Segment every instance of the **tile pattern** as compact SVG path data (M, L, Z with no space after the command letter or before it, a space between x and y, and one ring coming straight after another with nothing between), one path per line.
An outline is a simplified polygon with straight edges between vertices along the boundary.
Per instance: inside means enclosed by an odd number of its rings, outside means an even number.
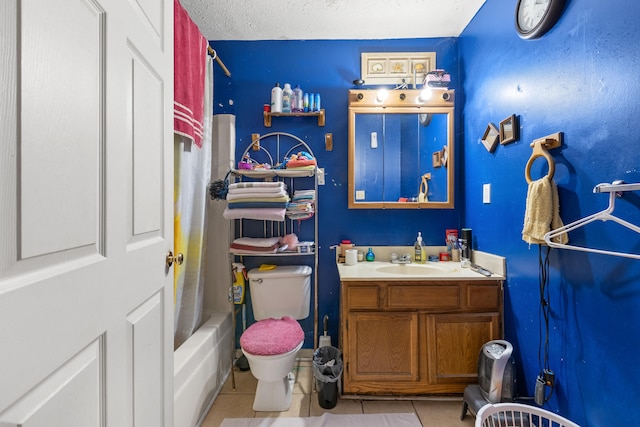
M474 419L469 413L462 422L459 418L462 405L461 398L436 398L425 400L367 400L340 398L336 406L330 410L320 407L313 385L312 350L302 350L293 371L296 376L293 394L293 400L290 410L283 412L256 412L252 408L257 381L249 371L243 371L235 370L236 390L232 389L231 378L229 377L211 408L201 427L219 427L225 418L299 417L319 416L326 412L342 414L408 413L413 411L418 415L423 427L474 427Z

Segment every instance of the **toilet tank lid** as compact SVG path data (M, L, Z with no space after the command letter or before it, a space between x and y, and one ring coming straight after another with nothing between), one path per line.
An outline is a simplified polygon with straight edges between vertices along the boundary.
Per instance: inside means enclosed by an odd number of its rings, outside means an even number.
M268 278L281 278L286 277L307 276L311 275L312 270L310 266L304 265L299 265L295 266L291 265L285 266L278 266L275 268L268 270L260 270L256 268L251 269L248 273L248 277L251 279Z

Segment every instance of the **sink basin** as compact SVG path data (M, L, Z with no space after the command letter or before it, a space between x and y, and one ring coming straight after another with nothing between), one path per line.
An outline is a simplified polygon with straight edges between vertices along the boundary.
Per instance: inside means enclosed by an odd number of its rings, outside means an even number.
M429 264L420 265L412 264L399 264L397 265L390 265L378 267L376 271L381 273L413 275L427 275L447 273L453 272L454 268L450 266L444 266Z

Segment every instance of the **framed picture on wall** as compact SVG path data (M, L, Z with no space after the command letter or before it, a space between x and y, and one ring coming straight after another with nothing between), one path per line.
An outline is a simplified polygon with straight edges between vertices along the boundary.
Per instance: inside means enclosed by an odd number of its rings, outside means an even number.
M518 121L516 115L511 115L505 119L500 122L500 143L504 145L517 141L519 138L519 126Z
M481 141L487 150L491 153L494 151L497 146L500 139L500 133L497 127L493 123L489 123L486 128L483 136Z
M434 168L438 168L441 167L441 152L439 151L437 151L432 153L432 165Z

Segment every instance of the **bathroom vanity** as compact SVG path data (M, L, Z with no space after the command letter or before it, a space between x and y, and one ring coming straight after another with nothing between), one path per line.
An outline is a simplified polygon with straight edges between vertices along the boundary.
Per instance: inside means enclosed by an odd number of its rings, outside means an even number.
M343 352L344 371L342 391L344 395L414 395L462 393L466 385L477 382L477 362L479 350L485 342L503 337L503 270L489 277L476 273L453 262L399 265L388 262L361 262L354 266L338 265L341 282L341 320L340 345Z

